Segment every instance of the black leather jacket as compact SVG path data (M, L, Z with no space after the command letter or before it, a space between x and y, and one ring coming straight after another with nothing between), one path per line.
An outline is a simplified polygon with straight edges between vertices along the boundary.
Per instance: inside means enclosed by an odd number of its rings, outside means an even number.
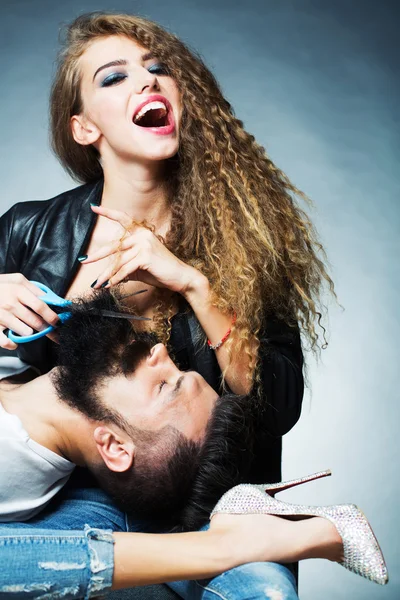
M26 278L44 283L61 296L65 295L80 264L77 258L85 253L97 217L90 208L90 203L100 204L103 184L101 180L94 184L87 184L61 194L50 200L18 203L0 218L0 273L22 273ZM262 379L265 402L259 421L257 456L251 480L256 481L280 481L281 445L281 436L292 428L300 416L304 385L302 372L303 360L299 332L272 317L261 337ZM220 386L220 370L214 352L202 344L196 343L196 331L200 326L191 310L182 310L172 320L171 346L175 357L181 369L195 369L218 391ZM18 357L45 373L55 364L54 344L47 337L32 343L20 345L18 349Z

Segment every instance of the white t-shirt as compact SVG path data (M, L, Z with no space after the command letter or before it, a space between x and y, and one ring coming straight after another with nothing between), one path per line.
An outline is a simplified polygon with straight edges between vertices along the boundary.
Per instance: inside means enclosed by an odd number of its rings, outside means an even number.
M20 374L30 368L37 371L34 367L30 367L30 365L21 360L10 352L6 353L5 351L0 348L0 380L11 376ZM38 372L39 376L41 374Z
M20 521L29 519L42 510L54 495L64 486L75 466L74 464L31 439L17 416L6 412L0 402L0 522Z

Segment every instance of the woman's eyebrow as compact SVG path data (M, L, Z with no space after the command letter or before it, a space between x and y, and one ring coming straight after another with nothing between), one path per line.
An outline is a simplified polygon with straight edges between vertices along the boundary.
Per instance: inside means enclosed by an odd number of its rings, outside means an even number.
M150 51L145 53L141 56L141 61L144 62L155 57L154 53Z
M93 78L93 82L98 73L103 70L109 67L114 66L126 66L128 63L128 61L124 59L118 59L113 61L112 61L103 65L98 68L94 74Z
M112 61L103 65L98 68L94 74L92 82L94 80L96 76L100 71L113 66L125 66L130 62L125 59L118 59L113 61ZM141 62L144 62L154 57L154 54L151 52L147 52L141 56Z

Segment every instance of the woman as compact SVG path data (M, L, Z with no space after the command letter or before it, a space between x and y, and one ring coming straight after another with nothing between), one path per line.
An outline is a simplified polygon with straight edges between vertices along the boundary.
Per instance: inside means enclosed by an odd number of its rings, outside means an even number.
M3 253L2 273L22 273L29 279L42 279L59 294L72 296L87 290L109 264L106 260L81 269L78 259L120 237L120 226L91 213L90 202L126 212L133 220L151 222L156 234L166 237L166 248L141 227L136 232L145 244L152 244L151 254L170 249L170 255L164 260L178 276L178 281L158 281L157 274L150 282L184 293L177 295L153 288L138 298L138 308L144 314L154 314L160 339L171 333L170 345L176 352L176 358L205 374L214 386L219 386L221 370L232 392L247 392L256 378L263 379L264 413L269 435L279 437L288 431L299 418L303 391L302 358L297 320L303 325L304 333L315 347L317 339L313 323L322 280L330 281L320 260L316 256L311 225L289 197L294 188L235 119L209 71L178 40L155 25L133 17L94 15L80 18L70 27L69 38L56 75L52 96L53 146L67 169L87 184L48 202L18 205L2 218L2 248L19 247L19 252ZM57 318L25 290L26 285L3 278L0 324L19 332L21 321L34 328L44 324L25 309L26 305L49 322ZM164 136L133 123L133 114L157 90L173 107L174 131ZM18 353L43 372L52 365L52 349L30 348ZM280 479L279 457L269 455L271 473L265 471L259 479ZM128 78L127 65L103 66L123 56L125 51L130 53L131 70ZM215 346L232 330L225 343L214 352L202 344L203 332ZM179 280L179 266L192 275L190 288ZM143 43L158 57L143 59ZM176 312L181 326L163 318ZM4 336L0 340L2 347L14 347ZM144 114L154 114L163 120L162 108ZM191 303L192 314L178 309ZM181 346L189 343L190 348L180 356ZM137 289L133 282L126 291ZM275 445L279 456L279 439Z
M92 14L80 17L70 26L53 87L51 105L53 147L67 170L84 185L47 202L16 204L1 221L0 345L7 350L16 348L1 331L9 327L22 336L58 319L38 298L39 293L28 280L40 280L62 296L72 297L95 287L127 278L126 296L146 285L147 292L136 297L134 308L154 320L156 333L168 343L182 369L196 368L217 391L225 384L235 393L257 392L251 410L258 412L257 455L249 478L253 481L280 481L281 438L299 419L303 392L302 357L298 323L314 349L318 346L318 336L314 326L323 282L333 285L317 252L322 249L315 238L311 224L290 197L298 192L236 119L209 71L181 42L154 23L132 16ZM17 370L29 366L45 373L55 362L56 346L47 340L18 348ZM42 522L46 527L71 528L71 515L58 513ZM94 514L94 523L106 529L105 521Z

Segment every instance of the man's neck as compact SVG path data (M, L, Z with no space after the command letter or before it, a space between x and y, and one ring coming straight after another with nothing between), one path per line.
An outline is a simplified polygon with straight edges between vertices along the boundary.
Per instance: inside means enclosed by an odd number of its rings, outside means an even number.
M76 464L82 466L86 465L85 455L88 451L88 446L93 438L92 434L94 426L86 417L60 400L52 383L50 374L46 374L31 381L20 385L0 387L0 402L6 412L16 415L29 435L31 439Z

